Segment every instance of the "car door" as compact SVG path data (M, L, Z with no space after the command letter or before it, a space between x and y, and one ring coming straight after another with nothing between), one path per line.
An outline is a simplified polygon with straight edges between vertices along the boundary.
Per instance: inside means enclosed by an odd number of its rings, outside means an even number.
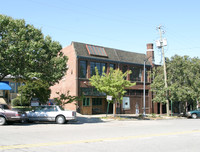
M35 109L36 110L31 111L27 114L30 121L41 121L42 119L41 114L44 107L40 107L40 106Z
M55 117L57 116L58 111L56 107L57 106L49 106L46 112L46 119L49 121L55 121Z
M41 121L46 121L46 116L47 118L46 114L47 110L47 106L42 106L40 110L40 112L39 110L37 114L38 116L38 120Z

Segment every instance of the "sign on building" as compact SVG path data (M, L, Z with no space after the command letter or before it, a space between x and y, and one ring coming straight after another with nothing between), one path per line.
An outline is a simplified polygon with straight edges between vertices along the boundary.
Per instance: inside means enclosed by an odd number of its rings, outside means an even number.
M123 109L125 110L129 110L130 108L130 98L128 97L123 97Z

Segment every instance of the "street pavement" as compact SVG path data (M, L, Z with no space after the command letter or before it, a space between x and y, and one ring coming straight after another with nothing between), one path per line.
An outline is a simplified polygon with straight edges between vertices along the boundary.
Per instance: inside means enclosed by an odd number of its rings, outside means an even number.
M143 120L133 119L117 120L107 119L103 120L96 116L80 116L79 114L77 121L71 121L67 124L60 125L53 123L43 123L23 124L19 124L0 126L0 152L103 152L120 152L124 151L129 152L200 152L200 119L187 119Z

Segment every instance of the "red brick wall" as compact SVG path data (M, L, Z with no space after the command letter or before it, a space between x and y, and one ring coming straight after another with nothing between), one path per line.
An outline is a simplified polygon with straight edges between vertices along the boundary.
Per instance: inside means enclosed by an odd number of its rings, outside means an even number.
M55 98L53 97L57 97L59 96L55 93L58 92L62 93L67 94L68 89L70 91L70 95L75 96L77 96L77 79L76 79L78 74L77 67L77 60L76 56L75 51L72 45L66 47L61 50L68 58L68 62L67 63L68 69L65 76L64 76L62 80L61 80L53 86L51 88L51 99ZM64 108L67 109L72 110L76 110L76 108L75 101L74 103L66 104Z

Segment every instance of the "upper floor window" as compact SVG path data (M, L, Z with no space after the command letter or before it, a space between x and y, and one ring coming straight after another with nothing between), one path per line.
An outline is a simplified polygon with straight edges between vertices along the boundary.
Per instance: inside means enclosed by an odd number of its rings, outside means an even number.
M149 81L148 80L148 70L149 69L145 68L145 82Z
M126 66L125 64L122 68L122 72L124 73L127 72L128 68L127 64ZM128 77L124 78L126 81L127 78Z
M109 64L109 67L113 69L115 69L115 64Z
M80 61L80 78L86 78L87 72L87 62L85 61Z
M11 88L10 93L18 93L18 89L21 85L25 85L23 83L17 82L11 82L9 83L12 89Z
M10 82L10 85L12 89L11 88L10 93L16 93L17 92L16 89L16 83L14 82Z
M130 80L133 81L141 81L142 73L142 68L138 67L132 67L128 68L133 72L130 74Z
M94 74L95 76L95 67L97 67L99 74L100 75L102 75L103 71L104 66L105 67L105 71L103 72L106 72L107 67L106 63L92 62L90 62L90 70L91 78Z

